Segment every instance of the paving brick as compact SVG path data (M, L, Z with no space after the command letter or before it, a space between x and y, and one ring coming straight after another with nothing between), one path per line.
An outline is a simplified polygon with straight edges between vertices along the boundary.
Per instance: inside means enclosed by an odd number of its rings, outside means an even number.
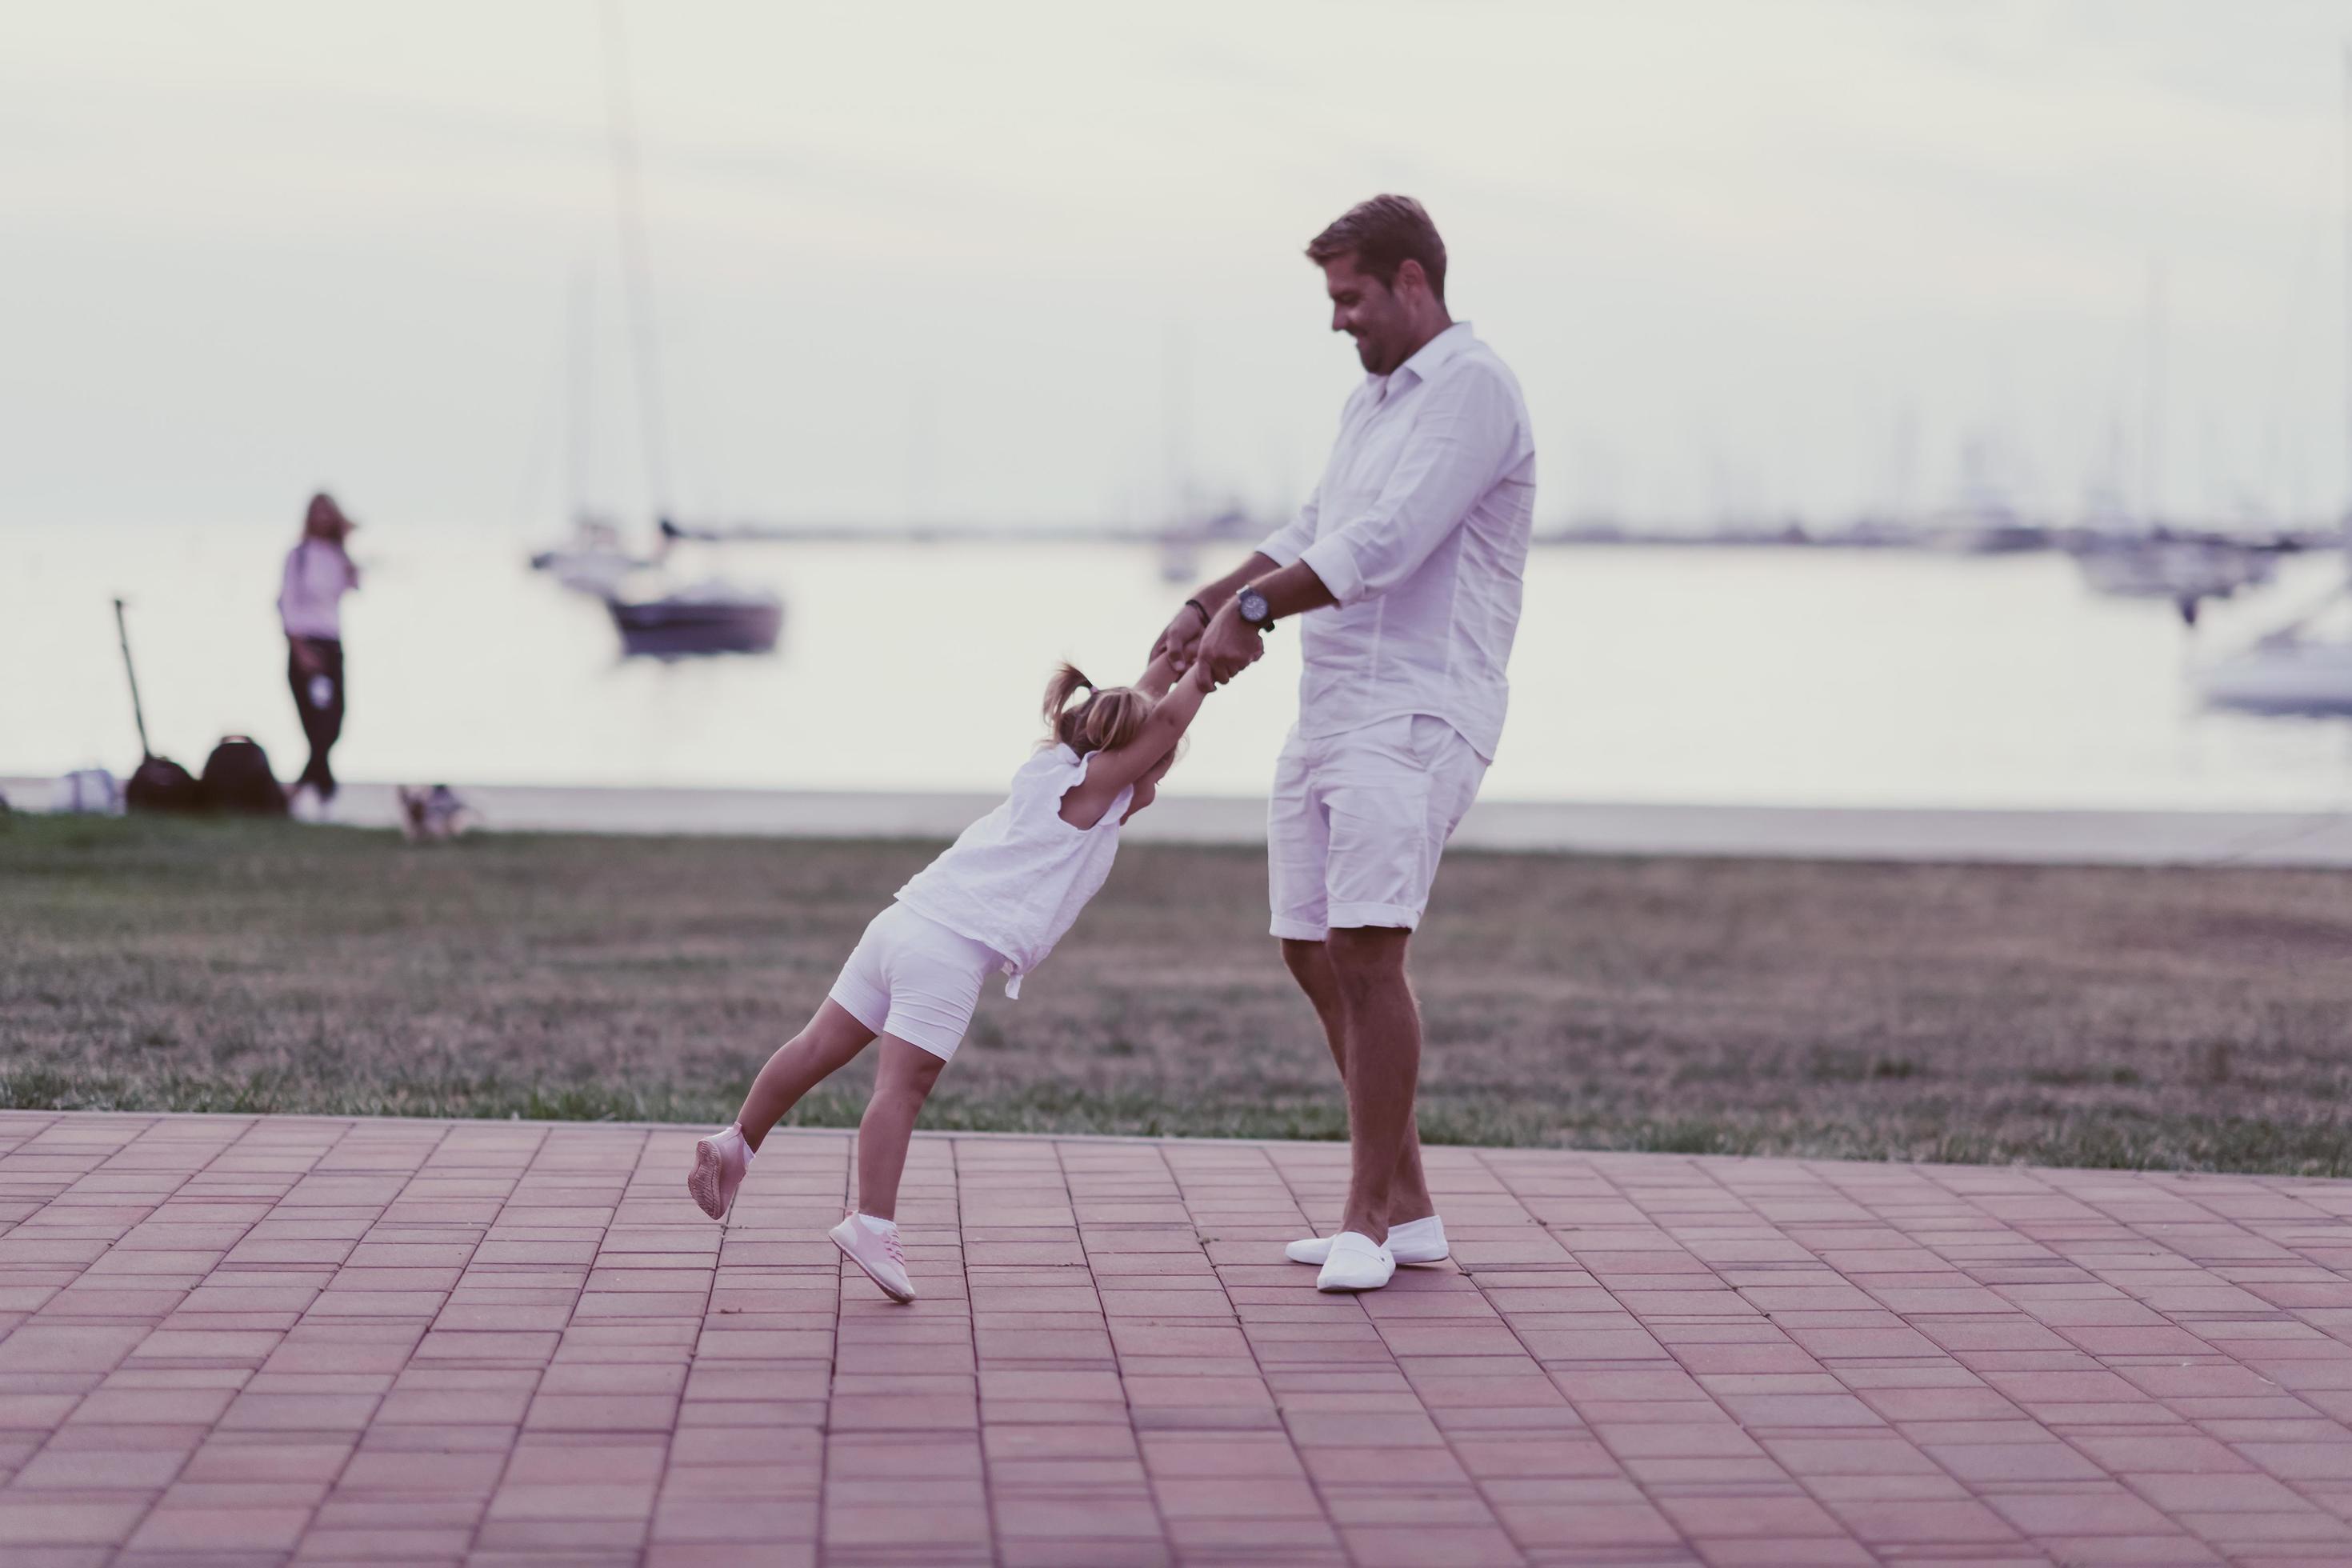
M848 1186L845 1139L787 1131L795 1159L762 1167L728 1227L711 1226L677 1191L690 1130L0 1112L0 1552L9 1563L273 1562L645 1563L959 1563L1702 1562L1709 1564L1997 1562L2325 1563L2352 1554L2352 1183L1444 1149L1428 1157L1457 1257L1361 1300L1320 1297L1278 1246L1339 1209L1346 1154L1339 1146L919 1138L901 1203L919 1303L887 1304L822 1238Z

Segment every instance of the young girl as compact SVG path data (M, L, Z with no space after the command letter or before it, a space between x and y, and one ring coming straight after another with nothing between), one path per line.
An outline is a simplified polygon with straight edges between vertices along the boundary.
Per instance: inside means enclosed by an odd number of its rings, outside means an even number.
M1124 822L1150 804L1209 687L1205 663L1178 681L1164 655L1132 687L1097 689L1076 668L1064 664L1045 694L1048 738L1013 777L1009 798L898 890L895 902L871 922L817 1014L761 1069L732 1125L698 1142L688 1189L707 1215L723 1220L755 1153L774 1124L819 1081L845 1065L877 1036L882 1043L874 1090L856 1138L859 1208L829 1233L835 1245L898 1302L914 1299L895 1219L896 1195L918 1112L967 1028L985 977L1003 971L1012 997L1106 880Z

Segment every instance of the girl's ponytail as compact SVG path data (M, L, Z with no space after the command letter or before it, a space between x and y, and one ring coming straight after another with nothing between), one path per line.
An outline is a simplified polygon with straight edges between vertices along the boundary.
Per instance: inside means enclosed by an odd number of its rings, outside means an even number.
M1048 726L1047 744L1065 744L1079 754L1118 748L1135 738L1156 705L1147 695L1131 688L1097 689L1074 664L1061 663L1046 688L1042 711Z
M1046 687L1042 711L1047 726L1047 743L1071 744L1077 721L1081 721L1093 695L1093 685L1087 678L1073 665L1066 661L1059 666ZM1072 698L1083 690L1088 700L1073 706Z

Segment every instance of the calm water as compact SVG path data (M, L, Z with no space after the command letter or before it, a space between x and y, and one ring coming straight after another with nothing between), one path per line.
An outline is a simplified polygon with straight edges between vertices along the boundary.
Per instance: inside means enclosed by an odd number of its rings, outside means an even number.
M1510 725L1486 793L1515 798L1822 804L2338 807L2352 801L2352 732L2337 725L2199 715L2187 700L2187 661L2237 645L2320 592L2340 567L2332 559L2299 562L2267 593L2217 610L2192 640L2165 607L2091 598L2063 558L1579 548L1538 552L1530 572ZM784 638L773 658L625 663L604 612L523 566L530 539L399 530L385 522L359 536L367 588L345 603L352 707L337 771L373 780L992 789L1024 753L1047 668L1066 656L1106 682L1129 677L1177 599L1144 547L1013 544L739 546L683 563L774 584L788 601ZM0 773L46 773L97 763L126 773L138 754L108 601L125 595L154 743L194 766L222 731L252 732L288 775L303 758L272 608L285 529L231 534L124 529L16 533L0 546ZM1268 659L1209 704L1173 786L1202 794L1258 794L1295 703L1296 632L1277 632Z

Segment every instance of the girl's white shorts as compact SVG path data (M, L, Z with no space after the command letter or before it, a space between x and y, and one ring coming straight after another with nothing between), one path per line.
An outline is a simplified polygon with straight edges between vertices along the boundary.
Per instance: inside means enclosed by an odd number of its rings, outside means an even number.
M874 1033L893 1035L946 1061L952 1057L967 1029L985 980L1006 962L995 951L895 901L870 922L831 990L830 997Z

